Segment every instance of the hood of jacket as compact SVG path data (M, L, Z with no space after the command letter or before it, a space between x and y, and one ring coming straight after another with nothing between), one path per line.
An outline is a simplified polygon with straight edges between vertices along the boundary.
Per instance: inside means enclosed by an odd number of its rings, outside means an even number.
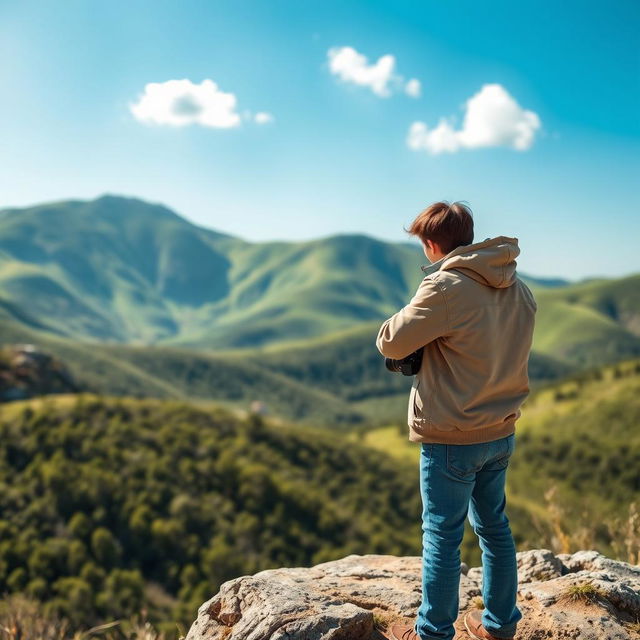
M516 283L516 258L520 252L517 238L505 236L498 236L473 244L459 246L434 263L421 266L422 271L427 275L436 271L457 270L482 284L496 288L506 288Z

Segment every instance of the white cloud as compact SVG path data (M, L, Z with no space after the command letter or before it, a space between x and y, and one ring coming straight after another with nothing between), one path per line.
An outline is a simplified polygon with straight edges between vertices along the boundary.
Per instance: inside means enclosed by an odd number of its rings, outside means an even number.
M415 122L411 125L407 139L407 145L415 151L425 149L433 154L438 154L446 151L451 152L457 151L461 146L456 133L443 117L436 128L431 130L422 122Z
M352 47L347 46L339 48L331 48L328 52L330 71L344 81L370 87L375 94L381 97L386 97L390 95L390 91L387 86L392 77L395 64L395 57L389 54L381 56L375 64L368 64L367 57L359 53Z
M390 54L383 55L374 63L369 63L367 57L348 45L341 47L333 47L328 50L329 69L332 74L338 76L343 82L369 87L378 97L389 97L392 93L391 85L395 88L402 87L404 83L404 78L394 72L395 64L395 57ZM407 83L406 92L416 98L415 91L419 96L420 86L419 80L413 79Z
M187 79L146 84L142 95L136 103L130 105L131 112L138 121L146 123L175 126L183 126L196 124L207 127L222 128L230 128L240 125L241 119L236 110L237 99L233 93L226 93L220 90L215 82L209 79L203 80L200 84L196 84Z
M265 124L273 122L274 118L272 114L265 112L259 112L255 114L254 119L257 124Z
M421 82L417 79L413 78L408 81L405 86L405 92L411 97L418 98L421 94Z
M536 131L541 127L540 118L536 113L522 108L500 84L484 84L480 91L466 101L466 111L461 129L456 130L452 122L442 117L435 128L429 129L425 123L418 121L411 124L407 137L407 145L414 150L425 150L432 154L457 151L464 147L469 149L485 147L506 146L520 151L529 149L533 143Z

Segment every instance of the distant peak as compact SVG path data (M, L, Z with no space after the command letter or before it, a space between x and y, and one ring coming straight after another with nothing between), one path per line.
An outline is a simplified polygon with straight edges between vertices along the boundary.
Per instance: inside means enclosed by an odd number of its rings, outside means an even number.
M86 201L87 204L95 204L105 206L109 208L114 207L133 207L152 210L156 213L164 213L165 215L186 220L176 212L162 203L152 202L135 197L107 193L100 196L91 201Z

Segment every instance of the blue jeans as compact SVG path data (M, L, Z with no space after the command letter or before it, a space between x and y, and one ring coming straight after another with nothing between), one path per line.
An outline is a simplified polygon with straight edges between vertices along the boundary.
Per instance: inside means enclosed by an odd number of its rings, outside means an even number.
M487 631L497 637L509 638L515 635L517 622L523 617L516 604L518 582L515 546L505 509L506 499L504 490L507 465L515 446L515 433L495 441L461 445L421 443L420 466L420 486L423 506L422 519L423 564L422 569L422 600L414 627L415 632L424 640L452 640L459 607L460 550L467 514L480 543L483 569L482 592L484 607L482 622Z

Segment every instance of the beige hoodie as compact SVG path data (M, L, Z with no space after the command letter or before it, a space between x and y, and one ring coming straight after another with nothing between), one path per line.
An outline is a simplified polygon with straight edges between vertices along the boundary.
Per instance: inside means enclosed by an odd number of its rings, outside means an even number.
M500 236L477 243L458 247L436 262L421 267L425 275L412 299L406 306L384 322L379 331L375 344L382 355L397 359L404 358L424 344L422 363L411 390L408 409L409 441L418 442L466 444L491 441L514 433L521 406L529 393L528 360L532 341L537 304L530 290L516 275L516 258L520 252L517 238Z

